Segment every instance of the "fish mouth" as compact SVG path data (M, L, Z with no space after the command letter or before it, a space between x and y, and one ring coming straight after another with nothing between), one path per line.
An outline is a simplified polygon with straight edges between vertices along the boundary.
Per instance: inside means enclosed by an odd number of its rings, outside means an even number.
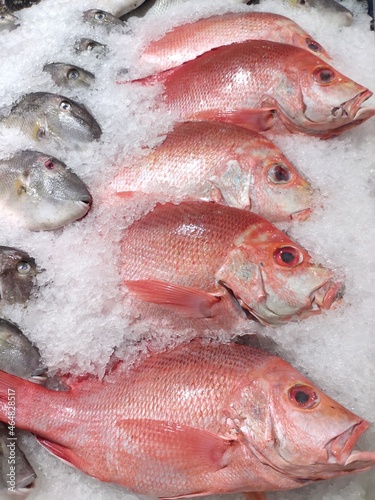
M360 436L370 427L369 423L363 420L358 423L351 426L345 431L334 438L327 443L326 448L329 464L336 464L348 471L358 469L365 469L375 465L375 452L362 451L353 449Z
M314 211L310 208L306 208L306 209L301 210L290 215L290 219L293 221L297 221L302 222L306 220L313 212Z
M332 108L331 114L336 118L348 118L351 120L355 120L360 109L360 107L365 101L371 97L373 93L370 90L366 89L361 92L351 99L341 104L340 106Z
M313 305L315 305L318 309L323 310L329 310L335 302L335 305L339 303L343 297L345 289L344 283L335 283L330 280L313 292L311 300Z

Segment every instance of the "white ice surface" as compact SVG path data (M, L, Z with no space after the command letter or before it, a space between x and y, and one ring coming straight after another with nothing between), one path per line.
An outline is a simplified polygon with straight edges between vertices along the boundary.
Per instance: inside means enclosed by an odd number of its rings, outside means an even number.
M45 91L62 93L85 104L101 124L104 133L101 141L77 150L29 142L19 134L0 129L0 156L6 157L18 148L27 147L49 152L68 164L88 185L94 198L94 208L85 219L53 233L33 233L15 228L0 220L1 244L18 247L28 251L45 271L39 275L38 297L32 300L27 307L6 307L2 313L18 324L37 346L51 371L103 374L104 368L115 348L120 346L126 362L132 362L150 339L159 347L175 342L168 332L156 338L152 328L132 321L131 312L121 290L117 266L121 231L147 207L141 203L123 207L109 199L105 190L118 165L131 155L144 153L144 146L155 146L174 121L156 106L155 97L160 89L114 84L119 69L128 68L132 77L138 73L137 57L143 44L164 32L176 23L227 10L267 10L280 13L292 18L323 45L334 59L333 65L342 72L375 91L375 53L374 34L368 30L369 20L360 2L346 0L344 4L356 13L350 28L338 28L327 18L288 7L279 0L264 0L258 7L248 7L229 0L197 0L165 19L135 19L130 24L134 35L119 33L110 34L82 25L80 12L93 7L106 8L106 0L42 0L38 6L18 12L22 27L9 33L0 32L0 106L6 108L26 92ZM374 339L375 215L375 118L338 138L323 141L298 135L270 137L308 178L316 186L318 207L310 221L289 228L290 235L304 245L317 260L345 276L346 292L342 305L324 315L274 329L249 324L248 331L259 331L263 346L278 353L318 384L331 396L375 425L375 343ZM30 438L24 438L24 448L38 475L37 486L30 499L118 500L131 495L121 488L99 482L69 467L46 452ZM375 500L375 471L319 483L293 492L269 494L271 500ZM42 69L45 62L70 62L95 73L96 81L94 88L75 93L59 89ZM74 40L84 36L93 38L110 46L108 58L96 59L90 54L77 55L73 49ZM375 431L373 426L360 441L366 449L375 449Z

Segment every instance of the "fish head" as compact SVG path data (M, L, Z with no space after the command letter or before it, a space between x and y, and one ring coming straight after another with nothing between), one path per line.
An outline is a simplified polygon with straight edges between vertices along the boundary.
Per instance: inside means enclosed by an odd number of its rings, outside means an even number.
M8 9L4 8L3 7L0 11L0 31L5 30L11 31L17 28L19 25L18 21L19 21L18 17L17 17L11 13Z
M22 151L12 159L14 164L19 165L19 170L14 187L14 197L18 205L16 209L22 217L24 226L32 230L51 230L59 228L68 223L84 217L90 209L92 202L91 196L86 186L75 173L68 169L66 165L55 158L37 151Z
M110 13L99 9L89 9L83 13L83 18L84 22L88 23L93 27L104 27L108 32L113 28L117 27L121 27L125 24L118 18Z
M49 63L44 66L43 70L49 73L56 84L62 86L66 86L71 88L82 87L87 87L93 84L95 78L93 74L87 71L82 68L69 64L61 63Z
M298 220L303 220L307 218L311 212L312 200L312 196L313 192L310 184L282 154L275 148L269 148L265 143L263 148L253 149L251 160L253 164L250 181L251 203L252 210L269 220L275 222L289 219Z
M0 295L1 299L10 304L17 303L26 303L30 297L35 284L35 279L37 272L35 260L25 252L15 248L0 246Z
M108 52L108 48L107 46L96 41L92 39L82 38L77 40L74 46L76 52L80 54L83 53L93 53L96 57L105 56Z
M362 452L354 449L359 438L369 427L369 423L353 413L328 396L319 388L288 363L276 357L271 358L260 368L251 384L240 389L239 406L235 411L247 416L241 423L241 430L249 446L262 461L286 477L286 481L309 482L333 477L367 469L375 465L375 452Z
M342 74L322 60L304 51L295 51L293 62L287 70L290 79L295 81L298 73L299 87L299 93L293 104L293 99L288 94L288 88L284 87L280 94L279 106L280 116L286 126L288 121L298 129L304 131L319 131L329 129L336 129L346 124L359 120L364 111L360 106L372 95L371 91ZM369 117L367 109L366 119L375 114L375 109Z
M305 249L293 241L286 235L264 219L260 219L234 240L234 248L230 251L226 260L216 274L216 278L230 293L238 302L241 307L264 324L271 325L277 325L293 320L299 320L320 312L324 309L328 309L342 297L343 291L342 283L333 281L333 272L311 262L311 257Z

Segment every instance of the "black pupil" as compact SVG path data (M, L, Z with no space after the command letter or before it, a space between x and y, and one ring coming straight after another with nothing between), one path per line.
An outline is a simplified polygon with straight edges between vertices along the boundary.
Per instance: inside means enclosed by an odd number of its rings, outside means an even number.
M323 81L328 81L332 78L332 74L331 71L327 70L322 70L320 73L320 79Z
M298 404L304 404L308 402L310 398L310 397L307 393L302 391L298 391L295 395L295 399Z
M276 180L281 181L288 181L289 179L289 173L286 169L279 165L280 166L275 167L274 172Z
M284 251L282 251L281 256L280 255L282 261L287 264L293 262L293 261L295 258L295 257L292 252ZM303 394L302 392L301 394Z
M318 44L317 46L317 44L313 42L309 42L308 44L308 48L311 50L316 51L320 51L320 48Z
M76 79L78 76L78 72L75 70L70 70L68 74L68 78L71 79Z

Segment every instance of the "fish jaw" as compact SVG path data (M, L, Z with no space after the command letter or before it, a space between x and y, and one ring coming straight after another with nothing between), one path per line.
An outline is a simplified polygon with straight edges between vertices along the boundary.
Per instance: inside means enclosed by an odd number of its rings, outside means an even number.
M340 115L344 117L348 117L352 120L356 120L358 116L356 115L361 114L361 112L365 110L359 108L366 100L370 98L373 94L369 89L365 89L354 97L345 102L338 108L333 108L332 113L334 116ZM375 115L375 109L374 112Z

